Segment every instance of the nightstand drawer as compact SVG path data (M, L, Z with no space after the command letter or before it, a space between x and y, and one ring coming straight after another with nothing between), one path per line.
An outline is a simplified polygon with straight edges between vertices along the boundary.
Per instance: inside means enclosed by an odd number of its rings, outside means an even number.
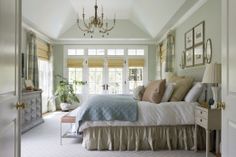
M196 124L197 124L205 128L209 127L207 125L207 119L205 119L201 117L199 117L197 116L195 120Z
M196 117L200 117L206 119L208 119L208 112L197 108L195 111Z

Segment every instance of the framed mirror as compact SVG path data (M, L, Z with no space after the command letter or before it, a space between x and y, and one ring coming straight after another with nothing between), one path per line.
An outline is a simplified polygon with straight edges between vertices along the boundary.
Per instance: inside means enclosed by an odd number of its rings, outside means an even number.
M212 44L211 39L207 39L205 49L205 53L206 57L205 55L206 63L209 63L207 64L211 63L212 57Z

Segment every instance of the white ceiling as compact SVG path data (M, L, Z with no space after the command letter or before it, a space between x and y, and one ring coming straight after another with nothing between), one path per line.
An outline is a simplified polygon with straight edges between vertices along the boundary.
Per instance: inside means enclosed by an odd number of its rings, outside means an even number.
M54 39L59 39L61 35L68 31L75 24L77 16L82 14L82 8L86 9L85 10L86 17L92 16L94 13L94 8L95 0L31 0L23 0L23 16L24 22L28 23L34 27L39 31ZM122 20L128 20L134 24L151 38L155 38L158 34L168 22L175 14L184 4L186 0L98 0L99 14L101 10L101 6L103 6L104 13L106 18L111 19L115 16L113 15L116 14L116 18ZM189 1L199 1L197 0L187 0ZM117 21L117 28L119 24ZM131 27L126 29L132 29Z

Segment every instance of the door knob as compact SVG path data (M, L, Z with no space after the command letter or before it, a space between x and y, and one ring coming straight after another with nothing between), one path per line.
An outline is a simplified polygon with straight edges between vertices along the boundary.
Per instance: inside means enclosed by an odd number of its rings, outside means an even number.
M225 106L225 102L220 102L219 104L219 108L225 110L226 104Z
M16 107L17 110L25 109L25 104L23 103L17 102Z

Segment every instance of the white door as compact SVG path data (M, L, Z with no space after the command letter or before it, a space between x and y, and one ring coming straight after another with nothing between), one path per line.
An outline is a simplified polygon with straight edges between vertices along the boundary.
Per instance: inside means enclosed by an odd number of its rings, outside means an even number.
M20 157L20 134L18 113L16 109L16 104L18 100L19 90L18 86L19 82L19 65L18 67L19 59L19 50L20 46L19 44L21 27L20 26L21 20L20 22L21 16L20 12L21 4L21 0L0 0L0 157Z
M236 17L235 19L236 11L236 0L222 0L222 98L226 106L225 110L222 110L222 157L236 157Z

